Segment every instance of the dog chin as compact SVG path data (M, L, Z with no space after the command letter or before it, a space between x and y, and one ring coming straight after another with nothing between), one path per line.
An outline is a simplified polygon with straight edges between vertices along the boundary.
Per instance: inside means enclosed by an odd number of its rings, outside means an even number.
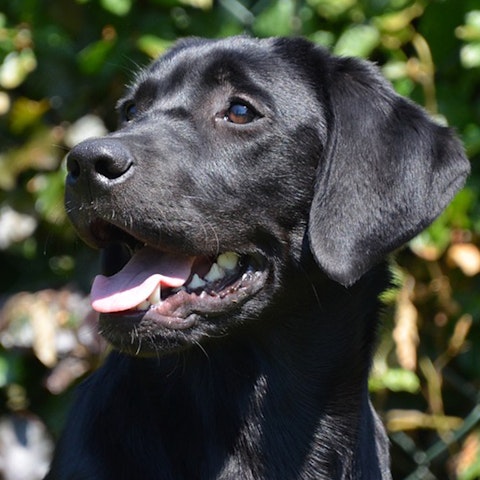
M243 314L242 309L246 307L246 303L256 303L254 297L243 299L243 304L239 304L223 313L218 312L214 315L202 315L195 313L190 314L183 318L158 315L153 311L143 312L126 312L122 314L100 314L99 321L99 329L100 333L114 349L133 356L144 357L158 357L187 350L193 346L198 346L208 339L227 335L236 326L245 323L247 316L251 321L251 316ZM247 310L258 310L254 307Z

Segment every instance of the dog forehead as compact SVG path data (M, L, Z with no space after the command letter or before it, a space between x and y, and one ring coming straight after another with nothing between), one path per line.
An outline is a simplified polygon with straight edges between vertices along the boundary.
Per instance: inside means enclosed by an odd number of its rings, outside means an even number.
M216 86L225 85L233 86L235 90L256 93L264 93L267 98L266 92L283 93L290 86L301 93L302 87L306 82L299 81L302 73L289 62L274 45L273 39L258 40L245 37L234 37L221 40L201 40L181 41L163 56L156 60L145 70L139 76L136 83L135 90L149 91L156 96L176 95L181 92L193 91L197 94Z

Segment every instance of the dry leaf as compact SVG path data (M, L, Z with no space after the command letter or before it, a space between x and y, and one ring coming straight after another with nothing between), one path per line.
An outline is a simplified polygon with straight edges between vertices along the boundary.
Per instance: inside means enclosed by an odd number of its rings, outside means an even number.
M457 355L462 352L465 346L466 340L467 337L473 322L472 316L468 314L464 314L457 322L453 333L450 339L448 349L448 353L451 358Z
M463 474L470 470L474 465L478 465L480 454L480 435L478 431L474 431L467 436L459 453L454 459L454 468L456 476L460 477ZM467 478L473 478L472 476Z
M418 313L416 308L412 302L411 297L415 283L414 277L408 276L399 294L397 302L397 306L395 314L395 327L393 331L393 336L396 346L397 357L400 365L405 369L412 371L416 370L417 360L417 346L419 341L417 319L418 321Z
M447 431L459 428L463 422L462 418L442 415L431 415L415 410L407 410L391 409L386 415L386 422L387 428L390 432L420 429L431 429L439 431Z
M471 243L461 243L452 245L448 250L447 258L452 264L460 268L465 275L470 276L474 276L480 272L480 251L477 246Z

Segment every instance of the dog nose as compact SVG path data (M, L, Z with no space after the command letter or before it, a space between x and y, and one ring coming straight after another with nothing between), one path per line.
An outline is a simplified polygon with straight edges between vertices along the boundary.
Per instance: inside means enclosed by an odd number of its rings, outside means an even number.
M123 179L130 170L133 164L133 158L127 148L119 140L104 138L95 138L86 140L75 146L68 155L67 160L67 185L74 187L80 184L89 183L100 186L106 186Z

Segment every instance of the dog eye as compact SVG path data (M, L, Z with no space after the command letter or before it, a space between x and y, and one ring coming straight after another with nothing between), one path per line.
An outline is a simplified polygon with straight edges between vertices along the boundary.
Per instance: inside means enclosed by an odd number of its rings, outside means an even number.
M122 114L124 121L130 121L137 115L138 111L136 104L132 102L129 102L124 105L123 109Z
M241 103L232 103L226 112L224 119L232 123L237 124L246 124L251 122L257 118L258 116L257 112L252 108L245 104Z

